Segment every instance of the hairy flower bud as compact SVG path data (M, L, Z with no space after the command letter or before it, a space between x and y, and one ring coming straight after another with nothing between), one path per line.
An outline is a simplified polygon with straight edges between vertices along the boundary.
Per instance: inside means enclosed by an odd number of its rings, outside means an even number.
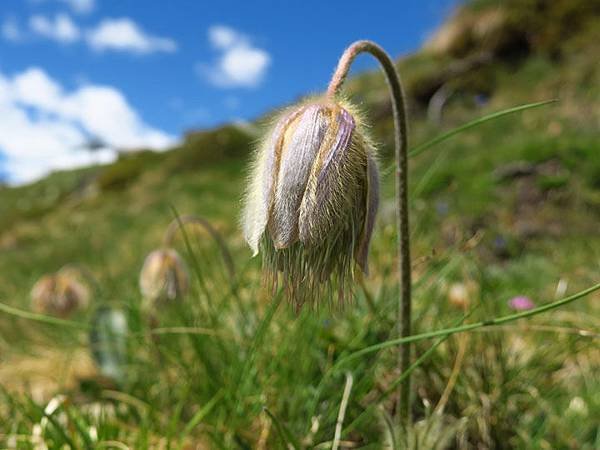
M374 225L379 196L378 173L372 146L356 110L346 102L339 104L323 99L309 102L285 112L258 151L247 196L243 219L244 236L256 255L262 247L266 264L277 282L277 271L283 272L284 282L298 306L318 293L323 283L334 278L342 298L345 286L353 274L353 259L366 273L368 248Z
M162 302L168 302L184 297L189 288L189 275L183 260L175 250L168 248L163 248L151 252L146 258L140 274L139 284L144 299L152 305Z
M88 286L71 271L59 271L57 273L41 277L34 285L31 291L32 310L42 313L62 317L67 317L75 311L87 307L91 295Z

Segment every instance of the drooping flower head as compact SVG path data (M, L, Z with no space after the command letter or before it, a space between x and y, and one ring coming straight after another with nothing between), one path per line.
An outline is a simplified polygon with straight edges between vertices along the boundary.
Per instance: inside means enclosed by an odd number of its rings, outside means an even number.
M54 315L60 317L67 317L77 310L84 309L89 303L91 294L88 286L73 270L62 270L55 273L42 276L33 286L31 292L31 300L33 310L41 313Z
M243 216L244 236L256 255L261 250L271 279L276 284L280 278L298 308L306 301L318 301L324 287L337 287L338 295L343 298L353 275L355 261L366 273L368 248L375 221L379 195L377 166L373 148L357 110L345 101L335 102L325 99L315 99L284 112L258 150L253 168Z
M187 292L189 288L189 275L183 260L175 250L170 248L163 248L152 251L146 258L139 278L140 289L145 300L148 306L156 306L158 303L174 301L183 297Z

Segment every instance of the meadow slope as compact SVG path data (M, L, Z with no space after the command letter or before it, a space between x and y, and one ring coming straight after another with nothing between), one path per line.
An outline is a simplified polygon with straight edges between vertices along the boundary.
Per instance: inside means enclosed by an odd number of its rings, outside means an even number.
M349 80L348 93L366 113L380 147L383 198L370 256L371 273L351 304L339 310L304 311L297 315L261 286L260 259L251 257L237 225L249 154L270 114L254 123L190 132L178 147L161 154L145 151L124 155L112 165L55 173L29 186L0 188L0 303L28 311L30 288L40 276L70 263L85 266L96 278L93 307L70 318L81 328L44 324L0 311L0 445L32 449L42 438L50 448L93 448L99 442L120 442L132 448L274 448L285 442L297 448L330 448L347 374L354 379L342 436L347 448L377 448L396 439L400 448L599 448L600 429L592 417L600 417L599 294L593 294L563 309L492 330L457 335L438 344L416 370L413 385L416 425L402 434L385 418L393 414L395 352L385 349L332 370L341 357L394 336L396 285L391 108L382 74L368 71ZM513 106L551 99L559 102L506 116L467 131L410 159L415 333L447 327L460 321L465 311L448 301L449 287L458 282L467 288L471 322L509 313L508 298L526 294L538 305L599 282L600 257L600 71L597 41L600 12L593 1L531 1L473 2L454 16L422 50L397 62L409 96L411 148L475 118ZM215 243L202 231L189 228L189 243L181 237L175 242L193 274L193 291L182 304L156 312L153 325L142 308L137 278L147 252L161 245L162 234L176 212L204 216L223 236L235 258L237 280L229 280ZM129 324L126 377L117 381L102 376L89 351L89 323L96 305L111 305L125 311ZM65 394L52 418L43 422L43 407L58 394ZM435 340L416 343L416 355L427 354ZM206 331L184 335L167 331L177 326ZM539 4L545 5L547 21L539 22ZM157 322L164 333L151 331Z

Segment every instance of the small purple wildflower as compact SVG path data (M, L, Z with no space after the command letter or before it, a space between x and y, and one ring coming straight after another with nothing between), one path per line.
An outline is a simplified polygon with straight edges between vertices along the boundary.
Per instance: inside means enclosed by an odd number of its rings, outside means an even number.
M509 300L508 304L511 309L518 311L523 311L533 309L535 306L534 302L529 298L525 296L517 296Z

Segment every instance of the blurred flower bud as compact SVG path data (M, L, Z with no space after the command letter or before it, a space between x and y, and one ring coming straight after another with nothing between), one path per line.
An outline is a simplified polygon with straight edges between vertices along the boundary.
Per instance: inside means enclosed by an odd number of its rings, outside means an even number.
M151 304L176 300L185 296L189 288L189 275L183 260L175 250L168 248L163 248L151 252L146 258L140 274L139 284L144 299Z
M33 310L40 313L49 314L61 317L67 317L77 310L86 308L88 306L91 294L88 287L77 275L74 271L62 271L41 277L34 285L31 291L31 298Z
M284 113L257 153L246 201L243 220L245 238L255 254L263 250L265 262L276 284L278 271L282 272L285 284L298 306L315 295L322 285L334 279L342 298L353 273L354 260L366 273L368 251L379 200L378 171L370 141L367 137L359 115L353 107L345 102L338 104L323 99L309 102Z
M451 284L448 290L448 300L451 305L457 308L466 310L470 305L470 295L467 286L463 283L458 282Z
M511 309L518 311L523 311L535 308L534 302L529 298L525 296L517 296L509 300L508 304Z

